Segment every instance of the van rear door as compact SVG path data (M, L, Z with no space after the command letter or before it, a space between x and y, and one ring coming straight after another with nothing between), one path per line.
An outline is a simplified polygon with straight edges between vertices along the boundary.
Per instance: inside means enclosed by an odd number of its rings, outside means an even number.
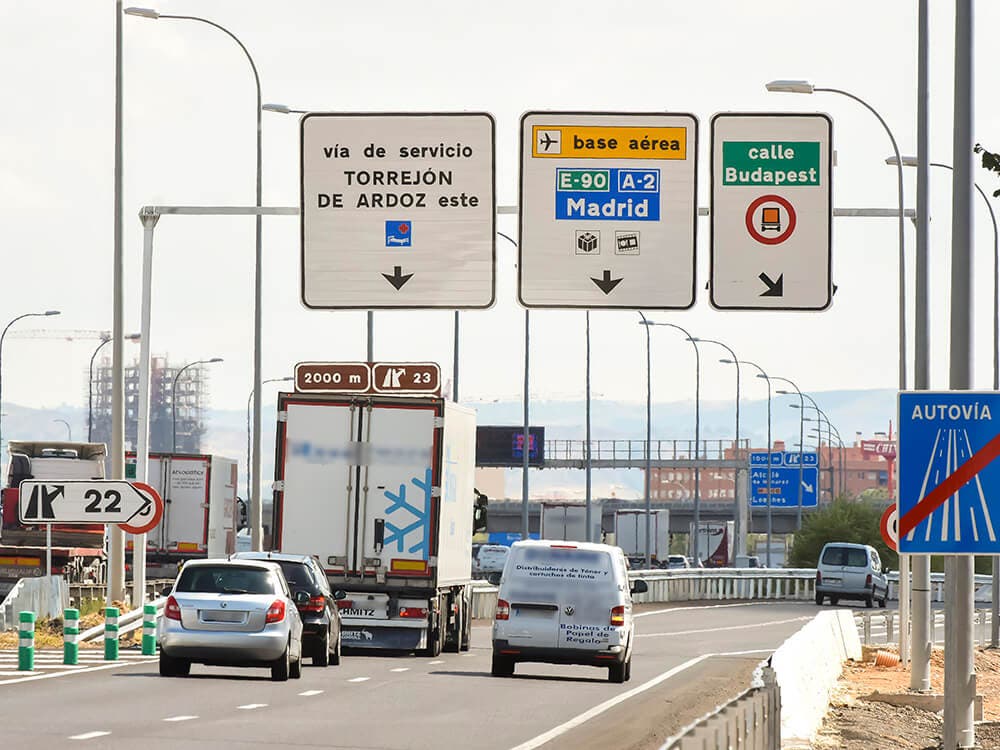
M558 647L589 650L606 649L612 643L612 632L616 629L610 624L611 610L620 602L625 603L618 586L611 557L609 552L577 549L556 555L564 567L566 584L563 589L562 605L559 614L560 619L558 641ZM615 635L613 643L617 644L619 639Z

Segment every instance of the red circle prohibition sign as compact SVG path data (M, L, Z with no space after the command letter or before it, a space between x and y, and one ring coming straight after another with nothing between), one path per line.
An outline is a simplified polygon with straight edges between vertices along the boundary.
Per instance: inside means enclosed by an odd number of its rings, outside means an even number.
M894 551L898 551L898 542L899 538L898 527L898 518L897 505L894 503L884 511L880 521L880 529L882 537L888 547Z
M792 235L796 225L796 213L790 202L778 195L771 194L758 197L748 207L745 217L745 225L751 237L762 244L773 245L782 243ZM753 220L755 210L765 203L779 203L788 213L787 229L782 233L773 237L767 237L756 230Z

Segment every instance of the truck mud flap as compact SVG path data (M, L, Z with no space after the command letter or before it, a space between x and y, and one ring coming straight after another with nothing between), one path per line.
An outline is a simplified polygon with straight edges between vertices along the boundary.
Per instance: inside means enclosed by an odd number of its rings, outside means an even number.
M357 626L353 627L343 624L341 632L341 643L344 648L384 649L397 650L415 650L425 647L425 630L414 628L380 627Z

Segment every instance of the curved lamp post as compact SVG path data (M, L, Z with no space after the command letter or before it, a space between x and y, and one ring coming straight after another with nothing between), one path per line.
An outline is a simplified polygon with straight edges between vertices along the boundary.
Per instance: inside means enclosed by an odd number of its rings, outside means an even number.
M88 418L87 441L92 443L93 419L93 380L94 376L93 372L95 359L100 351L105 345L113 340L113 336L102 336L101 342L94 351L91 357L89 365L88 394ZM141 338L140 334L130 334L124 338L130 341L137 341Z
M247 499L250 500L251 494L251 483L252 479L251 470L251 436L252 432L251 419L251 407L255 389L251 389L247 402ZM276 382L284 382L293 381L295 377L289 376L288 377L264 379L261 385Z
M3 341L9 329L17 322L25 318L32 317L52 316L62 314L57 310L50 310L38 313L25 313L14 318L8 323L0 334L0 451L2 451L3 444L2 439L2 360ZM2 453L0 453L0 466L2 466Z
M182 373L192 367L201 364L219 363L224 359L216 357L216 358L195 361L185 365L178 370L173 379L171 393L172 419L172 454L177 452L176 410L177 404L177 383Z
M791 385L797 395L798 395L800 404L800 420L799 451L800 455L799 460L798 495L798 501L796 517L796 529L801 531L802 525L803 466L804 439L803 430L804 432L803 411L804 402L802 392L795 383L787 378L772 376L772 379L780 381ZM775 392L782 395L793 395L788 390L780 389Z

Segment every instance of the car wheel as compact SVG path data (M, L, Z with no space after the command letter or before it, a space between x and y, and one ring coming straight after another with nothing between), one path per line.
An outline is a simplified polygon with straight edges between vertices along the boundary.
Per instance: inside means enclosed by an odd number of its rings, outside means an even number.
M340 665L341 661L341 645L340 634L338 630L338 634L336 640L334 652L330 655L330 665Z
M509 677L513 676L515 669L515 663L513 659L509 657L505 657L495 654L492 656L491 674L496 677Z
M460 651L467 652L471 649L471 602L467 600L466 603L466 615L464 619L464 627L461 636L461 642Z
M452 638L448 640L446 650L449 652L459 653L461 649L462 634L464 629L463 616L463 612L460 605L455 618L453 634Z
M625 682L629 681L631 678L631 656L625 664L625 668L624 670L625 674Z
M832 606L837 606L839 602L839 597L835 597L831 596L830 598L830 602Z
M625 662L620 664L612 664L609 668L609 681L613 683L624 683L626 680L626 666Z
M168 677L178 677L187 676L190 672L191 662L188 660L167 656L161 649L159 657L159 672L161 676Z
M872 592L865 596L864 599L865 607L869 609L874 606L875 592L873 587Z
M300 648L299 657L290 663L289 676L293 679L300 679L302 675L302 666L303 656Z
M815 601L816 605L822 606L824 599L824 595L818 592L815 595Z
M286 644L286 648L281 656L275 662L271 667L271 677L272 681L287 681L289 677L290 667L290 659L289 648Z
M312 662L313 666L324 667L328 666L330 662L330 636L329 629L326 629L322 640L315 648L312 658Z
M887 604L887 594L881 598L878 603L880 609L881 608L886 608Z
M442 647L440 630L438 628L434 628L429 631L427 646L424 650L424 655L433 658L435 658L440 655Z

